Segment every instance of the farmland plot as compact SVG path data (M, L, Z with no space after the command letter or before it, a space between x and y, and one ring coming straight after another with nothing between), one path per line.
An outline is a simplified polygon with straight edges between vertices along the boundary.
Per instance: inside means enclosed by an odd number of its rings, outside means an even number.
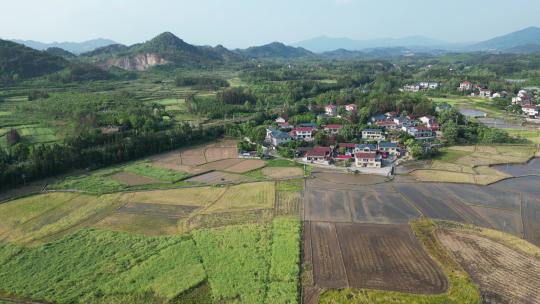
M196 176L191 178L186 181L193 182L211 185L220 184L237 183L254 181L252 179L246 176L242 175L224 172L216 171L211 172Z
M348 201L347 193L344 191L333 191L308 188L304 196L304 219L312 221L324 221L347 222L353 221Z
M540 262L534 258L487 238L473 234L455 231L440 231L439 237L443 245L450 249L458 261L471 276L476 283L480 285L484 302L489 303L540 303Z
M447 282L443 273L425 252L410 230L407 225L375 225L367 224L311 222L311 242L314 277L315 282L319 287L332 288L342 288L347 287L389 290L418 293L437 293L444 292L447 287Z
M427 217L473 224L490 228L489 223L468 206L461 202L457 199L443 192L433 184L424 183L420 184L399 184L395 185L396 190L402 194L410 202L416 206Z
M534 197L527 195L523 195L523 206L524 210L523 213L524 235L526 240L539 246L540 246L540 197Z
M348 280L342 254L341 255L340 244L337 235L335 225L331 223L323 222L311 222L310 224L311 244L313 255L312 254L314 274L314 280L317 285L321 287L332 288L340 288L348 286Z
M363 223L407 223L410 219L415 218L420 216L417 210L410 206L398 193L386 191L349 191L350 203L353 220L354 222Z
M540 158L534 158L526 164L506 165L499 165L492 167L498 170L516 177L522 176L533 175L540 175Z
M445 291L447 287L447 281L442 271L430 258L416 239L407 225L373 225L351 224L336 224L337 231L347 271L350 286L357 288L366 288L418 293L440 293Z

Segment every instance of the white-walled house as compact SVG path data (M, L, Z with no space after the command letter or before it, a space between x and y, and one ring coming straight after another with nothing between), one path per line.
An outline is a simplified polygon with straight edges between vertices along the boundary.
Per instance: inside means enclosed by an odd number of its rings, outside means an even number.
M294 128L291 132L291 135L294 139L299 140L310 141L313 139L315 128L311 127L296 127L298 128Z
M384 140L385 138L384 132L380 129L365 129L363 130L362 131L362 139L367 140L374 140L376 141L380 140Z
M532 118L535 118L539 116L540 106L536 105L523 105L522 107L522 111L528 116Z
M284 132L271 128L267 128L267 130L266 141L270 143L273 147L278 146L284 143L289 142L293 139L292 138L288 133Z
M468 81L463 81L465 82L460 83L460 85L458 89L460 91L469 91L473 90L474 87L472 83Z
M367 168L381 168L382 166L382 157L375 152L359 152L355 154L355 163L356 167Z

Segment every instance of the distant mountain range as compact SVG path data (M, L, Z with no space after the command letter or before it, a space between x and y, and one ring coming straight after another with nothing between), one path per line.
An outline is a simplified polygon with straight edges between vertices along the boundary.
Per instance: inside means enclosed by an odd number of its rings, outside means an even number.
M448 43L442 41L420 36L414 36L396 39L392 38L383 39L355 40L346 37L340 38L335 38L324 36L314 38L292 44L293 46L302 47L316 53L328 52L340 49L351 50L351 51L378 48L401 47L413 48L416 47L430 47L448 45Z
M106 69L114 67L130 71L142 71L157 65L194 66L204 67L255 59L259 60L270 59L292 60L299 59L322 59L339 60L412 56L420 54L439 54L450 51L471 52L540 53L540 28L531 27L519 31L478 43L464 45L446 44L441 41L418 36L399 39L382 39L358 41L346 38L337 38L319 37L289 46L279 42L242 49L230 50L222 46L198 46L190 44L169 32L165 32L146 42L128 46L115 43L111 40L99 39L81 43L66 43L44 44L37 42L22 41L27 45L33 45L33 49L11 41L0 40L0 71L12 79L18 77L25 78L38 76L63 69L83 66L85 70L91 70L90 66Z
M390 48L401 47L416 51L440 50L455 51L501 51L512 50L517 51L522 50L526 52L537 49L536 45L540 45L540 28L536 27L530 27L525 29L478 43L450 43L443 41L420 36L413 36L395 39L391 38L385 39L355 40L348 38L334 38L323 36L291 44L294 46L302 47L313 52L320 53L328 52L341 49L352 51L380 48Z
M30 40L11 40L13 41L27 46L37 50L45 50L49 48L60 48L74 54L79 54L91 51L97 48L117 43L111 40L99 38L82 42L60 42L46 43Z

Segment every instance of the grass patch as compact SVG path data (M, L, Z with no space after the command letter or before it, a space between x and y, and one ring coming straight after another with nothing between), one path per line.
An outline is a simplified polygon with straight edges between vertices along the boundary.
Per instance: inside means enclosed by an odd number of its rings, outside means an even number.
M108 283L103 289L105 293L127 293L154 292L165 298L170 299L175 297L180 293L193 287L204 280L206 276L205 271L196 252L195 244L192 239L187 239L164 249L157 255L153 256L141 263L136 265L127 272L122 273L119 277Z
M61 237L64 234L86 222L91 221L105 215L119 207L123 202L119 199L119 195L107 195L99 197L87 195L81 195L69 193L49 193L51 194L37 195L13 201L0 205L0 240L23 244L30 244L41 243L47 240Z
M298 287L298 279L300 271L300 223L298 219L292 218L275 218L272 223L272 251L270 267L270 280L267 298L267 303L297 303L299 298Z
M108 193L120 191L128 188L128 185L115 180L111 179L106 176L99 174L92 174L92 175L72 177L68 177L65 179L57 183L50 186L51 189L66 190L77 190L89 193L93 193L98 194Z
M444 148L439 150L439 154L435 157L432 159L447 162L453 162L462 157L470 154L473 152L455 150L447 149Z
M125 167L124 171L140 175L145 176L159 180L169 182L176 182L187 178L191 176L191 174L184 172L180 172L175 170L156 167L150 164L146 163L140 163Z
M204 211L206 213L229 212L249 210L260 209L270 209L274 207L275 199L275 189L274 182L261 182L257 183L251 183L232 186L227 188L227 191L213 204Z
M502 129L505 131L510 135L513 137L518 138L525 139L529 142L535 144L540 144L540 131L536 130L529 130L509 129Z
M267 167L302 167L302 165L295 162L287 159L278 158L276 159L271 159L267 161Z
M159 296L165 298L169 295L175 293L174 288L179 292L187 285L195 286L201 275L187 276L183 280L191 280L191 283L167 281L167 286L154 287L163 284L163 275L167 275L160 266L163 262L167 265L176 265L167 271L177 272L181 269L193 266L198 261L188 256L179 256L173 252L171 248L193 247L193 242L184 238L153 238L132 236L125 234L96 230L82 230L58 242L37 247L21 249L20 253L0 266L0 289L9 294L26 296L34 299L60 303L91 302L103 302L96 300L108 294L111 284L123 283L114 287L123 291L139 288L162 292ZM0 256L6 250L12 250L10 246L0 245ZM143 279L141 271L145 270L152 274ZM123 278L131 278L125 282ZM181 280L177 276L174 280Z
M214 300L218 302L224 302L231 301L243 303L265 303L265 294L268 277L268 265L270 258L270 235L268 227L264 225L253 224L249 225L233 226L223 228L198 230L193 232L193 236L207 272L209 283L211 287Z
M399 304L411 303L422 304L473 304L481 303L480 291L468 275L440 244L435 233L436 227L432 221L425 219L412 221L411 225L415 234L429 254L443 270L447 276L449 281L449 287L446 293L435 295L426 295L374 290L355 290L351 289L335 290L330 290L322 294L320 299L320 303L329 303L380 304L386 303Z
M276 182L276 191L302 191L304 187L304 180L302 179L293 179L289 180L285 180Z

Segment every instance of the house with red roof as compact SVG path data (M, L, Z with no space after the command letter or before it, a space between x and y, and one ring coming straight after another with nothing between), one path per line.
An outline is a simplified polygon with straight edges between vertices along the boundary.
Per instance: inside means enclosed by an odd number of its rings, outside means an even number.
M294 139L299 140L309 141L313 140L315 128L311 127L297 127L292 130L290 134Z
M398 128L398 126L394 121L392 118L391 120L389 120L379 121L375 122L375 126L376 125L379 127L383 128L387 130L394 130Z
M474 87L472 83L468 81L463 81L465 82L460 83L460 85L458 89L460 91L469 91L473 90Z
M314 163L327 163L331 160L332 152L332 148L328 147L314 147L306 152L304 157L304 161Z
M335 134L339 133L339 131L344 127L340 124L329 124L324 127L324 131L331 134Z
M356 167L367 168L381 168L382 166L382 157L378 154L375 152L357 152L355 155L355 163Z
M331 116L336 116L337 114L337 106L335 105L329 104L331 105L327 105L325 108L326 115Z

